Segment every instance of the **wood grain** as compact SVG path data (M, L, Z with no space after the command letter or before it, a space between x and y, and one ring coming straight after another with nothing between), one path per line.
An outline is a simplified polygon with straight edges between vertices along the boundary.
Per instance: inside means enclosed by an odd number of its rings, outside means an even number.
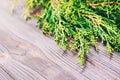
M79 59L76 54L75 56L72 52L68 51L65 54L63 50L59 48L53 40L49 38L44 36L39 30L34 29L30 25L26 23L20 18L17 15L11 16L8 12L6 4L5 6L6 2L1 0L0 5L0 54L0 80L98 80L120 80L120 57L119 53L115 53L112 58L111 60L109 56L106 52L106 48L102 45L99 42L99 52L94 51L93 47L92 49L91 47L89 54L87 55L88 59L86 60L88 60L85 66L79 66L81 65L77 63ZM5 0L9 2L10 1Z

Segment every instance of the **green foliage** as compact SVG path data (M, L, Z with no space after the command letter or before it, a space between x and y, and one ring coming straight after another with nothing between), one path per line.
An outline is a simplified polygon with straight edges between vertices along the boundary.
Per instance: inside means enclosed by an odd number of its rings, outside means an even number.
M14 11L15 6L18 1L19 0L13 0L13 4L11 5L10 6L10 14L12 15Z
M39 5L41 5L43 6L42 11L42 16L40 17L35 18L38 19L38 24L42 25L42 30L45 35L49 35L54 36L54 38L58 45L65 50L68 49L73 50L78 52L78 55L80 59L80 63L83 64L84 64L85 60L85 56L89 51L89 49L91 45L95 47L96 51L98 48L98 44L97 46L98 41L100 41L105 45L106 45L108 53L112 53L114 51L118 51L120 52L120 11L120 1L116 0L91 0L91 2L86 0L27 0L26 3L27 6L26 9L27 10L33 9Z
M24 12L24 17L25 21L29 16L30 18L30 10L32 10L34 8L39 5L39 0L26 0L26 8Z

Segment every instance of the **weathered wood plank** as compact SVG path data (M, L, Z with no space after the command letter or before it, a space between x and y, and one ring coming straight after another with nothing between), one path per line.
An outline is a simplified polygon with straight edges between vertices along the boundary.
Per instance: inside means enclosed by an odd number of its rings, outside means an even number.
M15 79L11 79L13 78L8 74L0 67L0 80L13 80Z
M112 59L110 62L109 58L105 57L102 55L100 54L102 53L98 53L98 55L96 51L93 50L95 49L91 49L89 54L88 55L88 61L92 62L91 63L105 72L106 72L110 75L114 77L114 78L119 80L120 78L120 76L119 71L120 73L119 69L120 70L117 66L118 65L120 65L120 64L115 63L117 64L115 67L115 65L112 64L116 62L112 61ZM105 52L104 54L106 54ZM117 72L117 70L118 70L118 71Z
M2 69L3 69L9 74L10 74L14 80L47 80L45 78L40 75L36 72L26 66L22 65L21 63L17 62L16 61L11 59L12 60L10 60L5 63L5 62L1 64ZM11 75L11 74L12 74L13 75Z
M3 37L8 35L5 35L3 31L0 30L4 36L0 36L2 39L2 41L0 38L0 43L4 45L7 48L10 59L9 61L13 61L12 62L8 62L7 60L3 59L0 64L4 65L3 66L3 68L8 68L6 69L12 72L12 73L15 77L15 79L19 79L21 80L23 79L28 80L26 79L33 80L40 80L38 79L40 78L36 79L35 75L34 77L30 75L31 72L34 76L34 73L31 71L26 71L24 67L22 67L23 65L31 69L42 76L46 79L51 80L62 80L60 79L65 80L75 80L75 78L60 67L47 58L40 49L33 45L23 40L20 41L20 38L13 37L13 35L9 35L9 38L7 42L7 39ZM18 66L17 66L20 62L22 64ZM11 63L6 65L6 61L8 63ZM16 38L16 39L15 41L13 38ZM4 49L2 49L3 51L4 53ZM7 67L10 66L9 68ZM60 77L59 79L57 78ZM2 45L1 47L3 47ZM12 65L10 64L12 63ZM17 61L19 62L16 62Z
M77 64L78 58L75 54L74 56L70 51L67 51L68 54L65 54L63 50L57 47L56 43L52 40L44 36L34 29L32 28L27 24L26 24L16 16L10 16L10 14L6 12L8 11L3 9L7 8L4 6L5 7L0 7L0 25L0 50L2 55L7 57L0 58L0 63L2 67L1 69L5 70L9 75L13 75L11 77L11 79L20 80L40 80L38 79L45 80L43 79L52 80L94 80L98 79L103 80L119 80L120 78L120 71L119 67L120 65L119 60L120 62L120 56L116 55L112 57L114 58L110 61L108 57L110 57L104 53L106 53L106 52L104 47L102 46L98 47L100 48L99 54L92 49L90 50L90 54L88 54L88 61L86 65L86 66L85 70L84 67ZM1 76L0 78L3 80L3 79Z

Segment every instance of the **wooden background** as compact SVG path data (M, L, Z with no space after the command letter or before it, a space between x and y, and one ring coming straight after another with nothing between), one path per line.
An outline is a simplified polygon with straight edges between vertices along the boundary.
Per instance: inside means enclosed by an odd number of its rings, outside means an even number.
M69 51L68 50L65 54L63 50L59 48L53 40L49 38L44 36L41 32L41 31L36 28L35 27L36 22L35 20L31 20L25 23L22 17L21 13L24 9L24 0L22 0L18 3L13 16L9 14L9 9L11 3L13 3L9 0L0 0L0 80L120 80L120 53L115 52L111 59L110 58L109 54L106 53L106 49L100 42L99 45L99 50L97 53L92 47L90 50L89 54L87 55L88 59L86 60L88 60L85 66L81 66L77 63L79 59L75 54Z

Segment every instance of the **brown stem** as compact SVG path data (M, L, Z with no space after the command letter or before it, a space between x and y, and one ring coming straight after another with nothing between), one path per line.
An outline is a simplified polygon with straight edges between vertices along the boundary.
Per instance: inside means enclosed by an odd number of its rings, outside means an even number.
M101 6L113 4L120 4L120 2L104 2L93 4L92 4L90 0L88 0L88 5L92 6L93 7L97 6Z
M37 13L41 11L42 7L40 4L39 6L38 6L31 11L30 14L32 15Z

